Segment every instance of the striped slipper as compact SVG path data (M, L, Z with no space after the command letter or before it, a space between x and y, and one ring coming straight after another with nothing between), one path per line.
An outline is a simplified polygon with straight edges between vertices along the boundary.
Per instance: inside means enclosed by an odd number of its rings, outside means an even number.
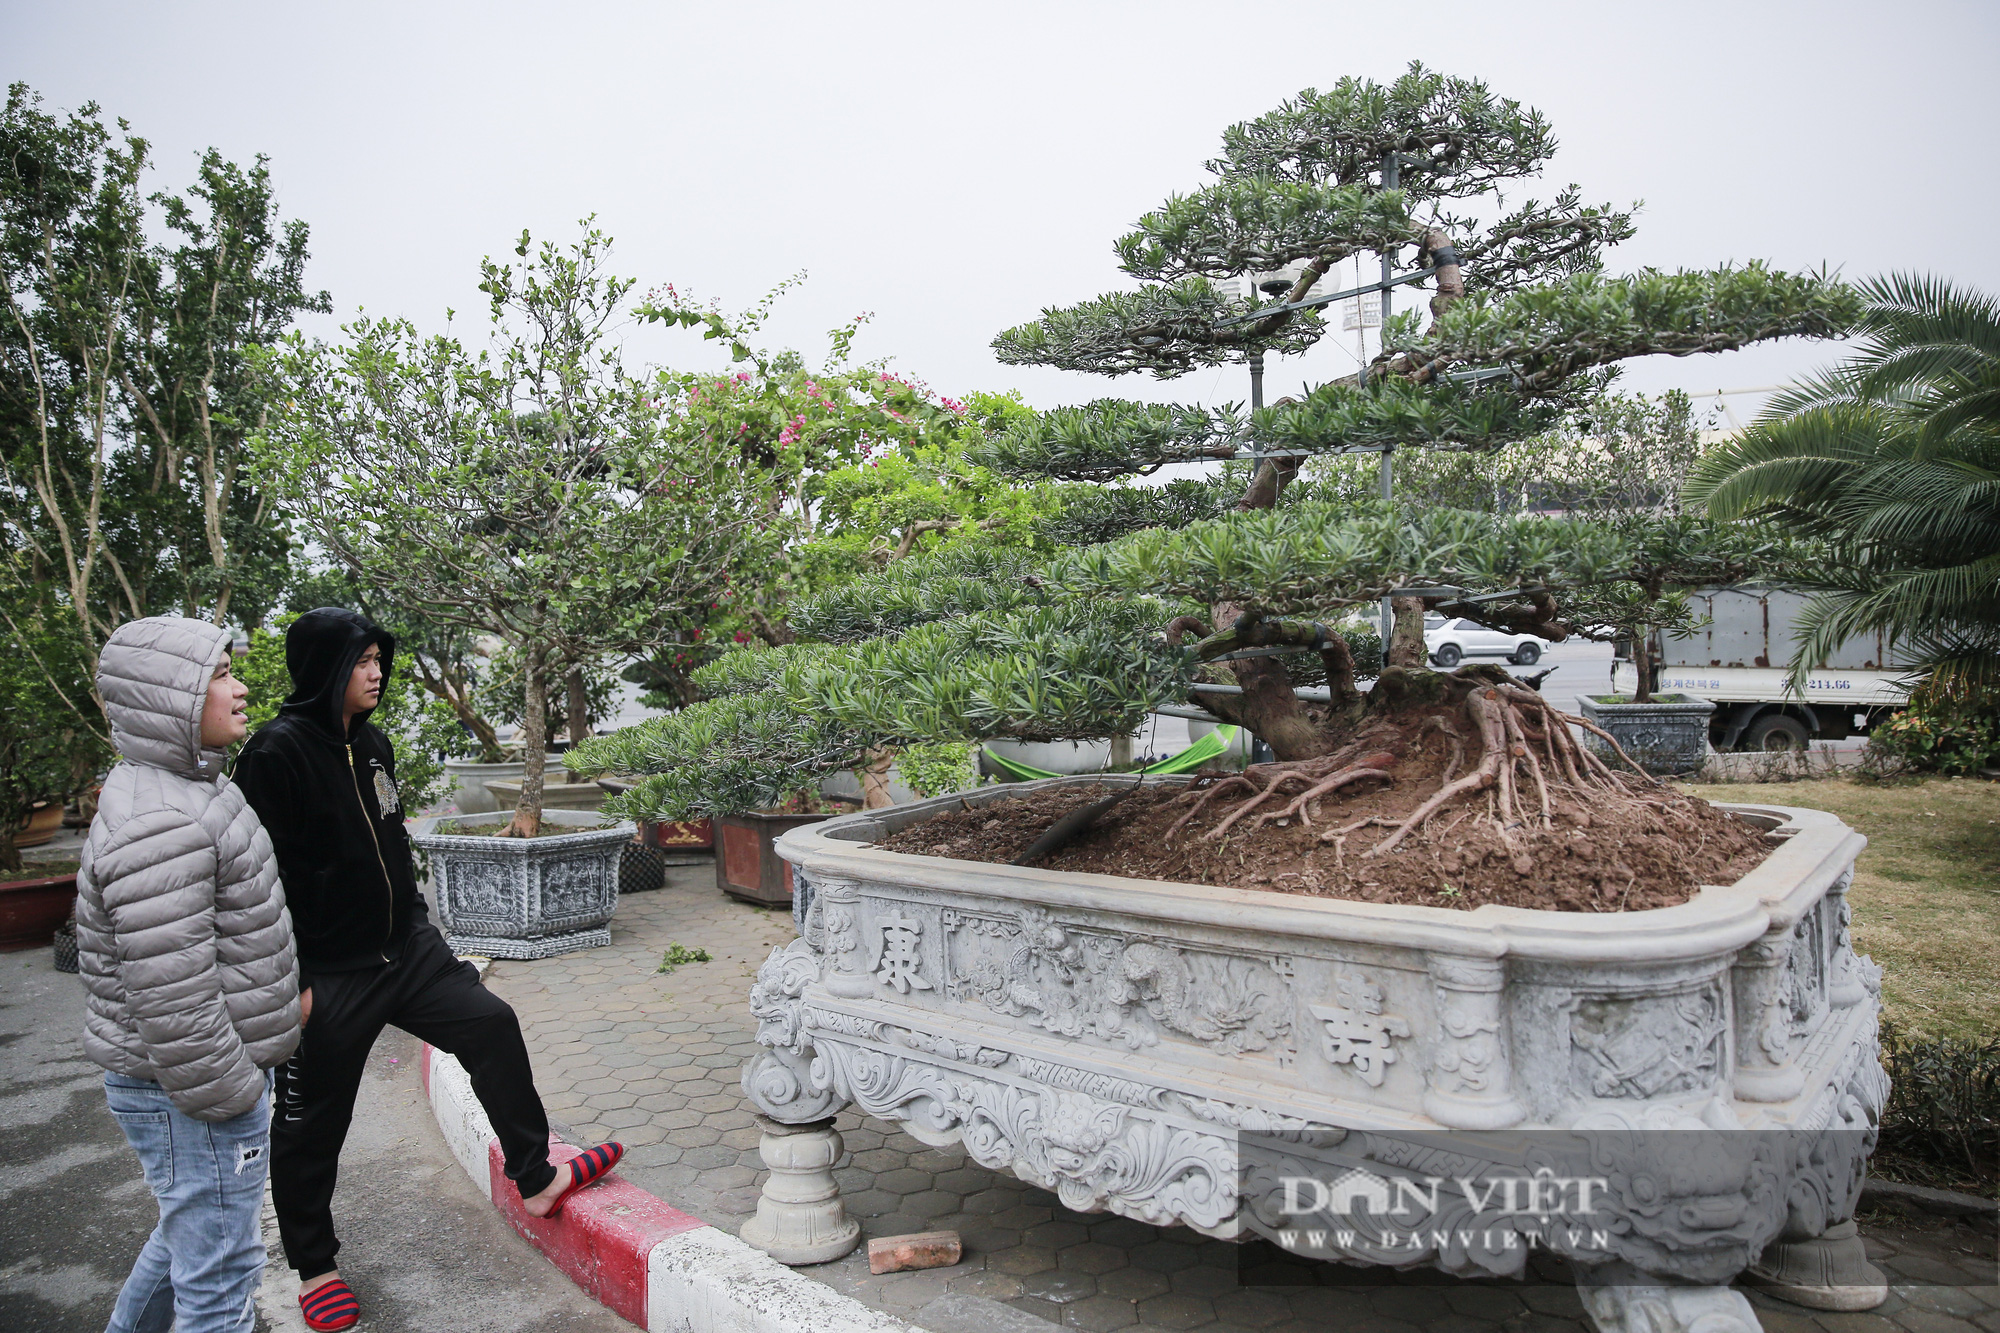
M601 1179L612 1170L621 1159L624 1151L623 1145L616 1142L607 1142L583 1152L569 1161L570 1183L557 1197L545 1216L551 1219L557 1217L571 1195Z
M359 1300L343 1280L335 1279L299 1296L298 1300L306 1323L316 1333L331 1333L349 1328L359 1321Z

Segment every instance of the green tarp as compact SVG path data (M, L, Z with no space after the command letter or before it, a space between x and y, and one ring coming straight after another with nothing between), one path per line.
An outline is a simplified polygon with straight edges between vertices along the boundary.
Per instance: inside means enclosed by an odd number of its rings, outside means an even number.
M1177 774L1190 771L1224 754L1237 735L1238 729L1235 725L1224 724L1180 752L1137 771L1149 775ZM1017 782L1057 777L1062 775L1002 757L989 749L984 752L986 759Z

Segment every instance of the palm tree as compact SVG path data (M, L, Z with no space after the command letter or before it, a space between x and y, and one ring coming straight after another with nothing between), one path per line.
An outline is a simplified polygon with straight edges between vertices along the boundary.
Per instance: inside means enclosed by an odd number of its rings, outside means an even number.
M1862 342L1855 356L1775 399L1749 431L1701 460L1688 483L1687 498L1719 518L1760 517L1827 544L1832 559L1813 587L1792 669L1797 680L1851 634L1886 631L1928 675L1924 690L1941 699L2000 689L2000 301L1935 278L1896 274L1862 284L1867 306L1856 331Z

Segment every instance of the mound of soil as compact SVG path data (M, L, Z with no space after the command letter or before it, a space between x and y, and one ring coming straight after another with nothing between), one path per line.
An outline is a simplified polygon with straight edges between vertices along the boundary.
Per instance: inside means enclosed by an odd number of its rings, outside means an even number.
M1503 830L1479 799L1437 811L1384 855L1368 856L1437 786L1401 778L1436 775L1430 754L1413 754L1388 769L1395 783L1357 783L1309 804L1301 815L1264 822L1239 818L1218 837L1212 836L1241 802L1213 802L1175 832L1206 785L1146 787L1115 805L1090 829L1038 864L1039 868L1235 887L1354 900L1469 909L1488 903L1547 910L1608 912L1652 909L1687 902L1702 884L1732 884L1772 850L1759 830L1697 799L1633 778L1625 799L1557 800L1546 828L1529 819ZM1095 784L1046 791L940 815L880 843L886 851L1009 864L1061 816L1112 791Z

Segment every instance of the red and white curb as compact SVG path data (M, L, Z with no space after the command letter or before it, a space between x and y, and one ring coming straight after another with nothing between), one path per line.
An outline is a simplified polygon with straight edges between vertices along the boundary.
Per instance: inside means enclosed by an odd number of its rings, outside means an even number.
M613 1174L571 1197L557 1220L529 1218L514 1184L504 1174L502 1152L463 1068L454 1058L425 1044L420 1069L436 1121L454 1157L510 1224L590 1296L649 1333L923 1333L914 1326L869 1307L785 1266L729 1234L673 1207ZM551 1141L551 1162L561 1165L581 1150Z

